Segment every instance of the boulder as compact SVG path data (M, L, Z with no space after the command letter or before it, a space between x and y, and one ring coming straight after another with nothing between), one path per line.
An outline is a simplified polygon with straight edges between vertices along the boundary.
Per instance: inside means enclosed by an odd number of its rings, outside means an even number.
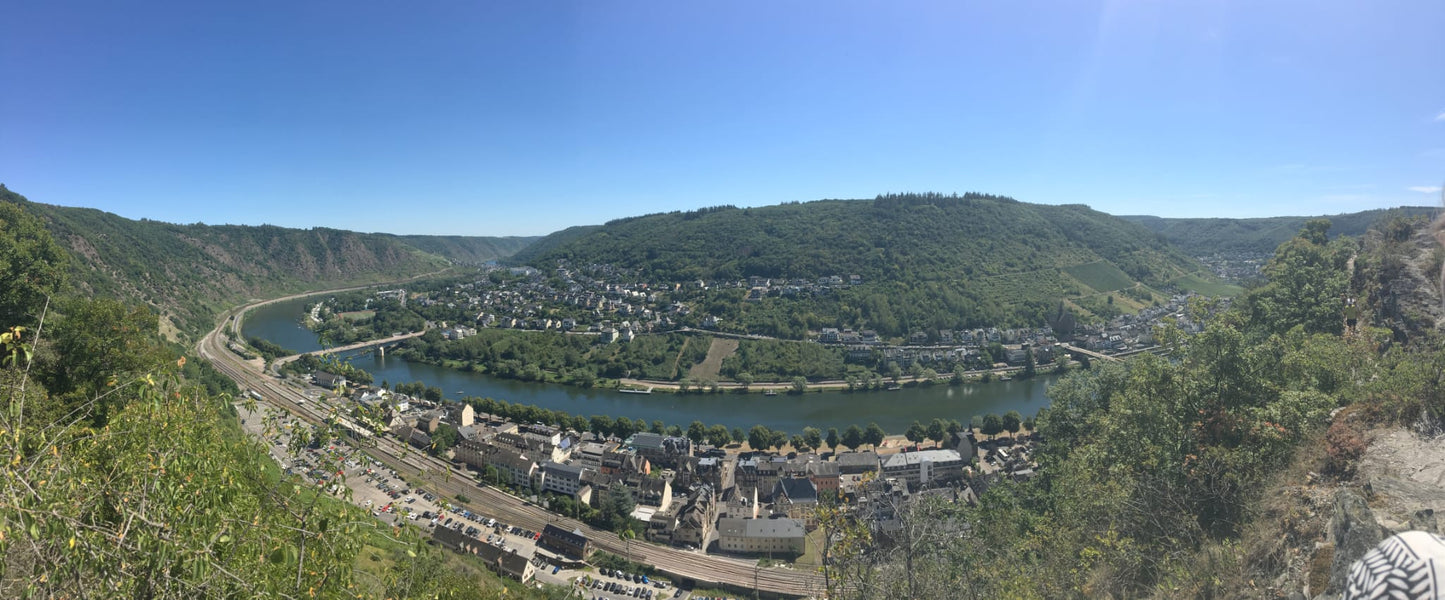
M1329 532L1335 546L1328 589L1324 590L1329 595L1339 594L1342 590L1349 570L1353 564L1387 537L1364 498L1346 487L1336 494Z

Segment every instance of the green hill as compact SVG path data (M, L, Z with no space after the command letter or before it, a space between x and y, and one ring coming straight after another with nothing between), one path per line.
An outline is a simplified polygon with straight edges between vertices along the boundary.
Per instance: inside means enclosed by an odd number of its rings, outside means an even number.
M396 237L404 243L425 252L443 257L460 264L477 265L511 256L541 238L537 236L518 237L444 236L404 235Z
M1192 256L1204 256L1218 253L1241 252L1261 254L1273 253L1277 246L1295 235L1307 220L1314 218L1325 218L1331 222L1330 235L1361 236L1371 225L1387 217L1424 215L1433 216L1440 211L1435 207L1405 206L1391 209L1380 209L1319 217L1291 216L1240 219L1222 218L1165 218L1145 215L1123 216L1118 218L1138 223L1159 234Z
M827 200L753 208L721 207L620 219L599 227L574 228L545 237L513 257L513 261L547 269L564 259L574 264L603 263L638 271L642 278L657 281L734 281L753 276L790 279L859 275L866 284L841 294L845 306L823 307L830 314L856 309L874 316L863 321L896 321L899 328L1039 322L1061 299L1097 297L1101 293L1144 285L1164 289L1172 279L1201 270L1197 263L1143 227L1079 205L1052 206L1029 204L1000 196L911 194L882 196L872 200Z
M148 305L159 312L173 333L196 334L209 328L218 312L245 299L312 289L320 286L393 280L444 269L448 261L408 245L394 236L318 228L305 230L266 226L229 226L179 225L147 220L136 221L94 209L64 207L34 203L0 185L0 201L13 203L42 218L55 239L72 256L70 282L81 295L116 298Z

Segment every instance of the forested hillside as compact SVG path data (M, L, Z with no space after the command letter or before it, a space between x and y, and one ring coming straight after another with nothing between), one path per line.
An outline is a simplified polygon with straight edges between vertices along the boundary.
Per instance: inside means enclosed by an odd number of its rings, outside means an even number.
M822 513L822 526L839 542L824 551L835 598L1245 598L1338 597L1344 571L1375 542L1346 542L1354 527L1379 540L1381 527L1349 524L1338 499L1358 493L1386 503L1382 473L1354 474L1374 428L1391 428L1395 436L1429 442L1445 425L1441 374L1445 359L1438 323L1414 328L1409 338L1375 324L1392 320L1387 296L1405 297L1411 285L1438 286L1438 278L1409 276L1409 263L1428 239L1422 220L1392 225L1363 245L1355 238L1328 239L1329 222L1317 219L1280 247L1265 269L1268 282L1245 293L1193 337L1163 326L1158 337L1174 350L1169 358L1147 355L1070 374L1049 389L1052 404L1038 415L1037 475L1025 482L983 479L986 489L977 508L926 499L905 509L887 541L835 512ZM1368 297L1356 328L1346 328L1343 297ZM1433 523L1390 524L1391 531L1434 528Z
M393 236L318 228L305 230L276 227L181 225L146 220L136 221L93 209L61 207L31 202L0 185L0 202L13 203L42 218L51 234L72 259L70 282L80 294L144 303L159 312L163 321L183 335L196 334L212 326L213 317L221 310L249 298L277 295L321 286L393 280L444 269L447 261L408 245Z
M834 304L796 312L817 312L824 322L851 323L850 313L858 312L880 330L925 326L1043 324L1044 314L1057 310L1060 300L1075 301L1074 310L1106 317L1114 308L1111 293L1129 289L1143 306L1186 275L1202 271L1198 264L1145 228L1079 205L1044 206L989 195L914 194L881 196L873 200L829 200L753 208L722 207L620 219L599 227L571 229L546 237L514 256L512 260L547 270L563 259L575 264L604 263L635 271L643 280L687 282L695 280L731 282L752 276L811 280L825 276L860 276L863 285Z
M476 265L509 257L541 238L536 236L489 237L477 236L447 236L403 235L398 237L403 243L428 253L437 255L459 264Z
M163 342L154 310L107 295L150 290L151 284L200 285L186 278L208 275L255 276L262 286L268 273L203 265L196 271L178 271L182 257L206 260L187 248L200 242L185 235L201 229L128 222L96 211L47 210L62 217L61 230L88 224L87 235L103 238L89 247L118 251L126 242L137 245L113 264L135 266L155 260L156 278L120 270L101 280L117 287L82 290L66 285L70 259L38 216L8 194L0 207L0 406L0 452L5 458L5 476L0 479L0 598L431 598L478 599L560 597L560 593L501 582L478 561L432 549L411 530L384 525L349 503L282 472L263 445L243 435L232 400L240 394L232 382L201 361L184 359L177 345ZM203 239L276 248L270 253L313 278L406 266L388 255L393 249L369 239L347 240L323 231L310 243L301 232L280 235L260 227L250 239L226 228ZM283 430L279 419L268 417L267 436ZM309 443L303 434L291 436L292 452ZM315 442L340 434L321 427ZM248 257L213 249L205 256Z
M1323 218L1331 223L1331 234L1337 236L1361 236L1374 224L1390 217L1432 216L1439 212L1439 208L1406 206L1393 209L1381 209L1319 217L1293 216L1237 219L1229 218L1168 218L1140 215L1119 217L1147 227L1192 256L1203 256L1219 253L1242 252L1256 254L1268 254L1296 233L1310 218Z

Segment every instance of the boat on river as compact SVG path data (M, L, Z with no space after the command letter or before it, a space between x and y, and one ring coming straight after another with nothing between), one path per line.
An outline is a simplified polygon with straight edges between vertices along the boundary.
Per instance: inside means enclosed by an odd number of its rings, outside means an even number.
M651 394L653 389L649 388L641 389L629 388L620 388L617 390L621 393L638 394Z

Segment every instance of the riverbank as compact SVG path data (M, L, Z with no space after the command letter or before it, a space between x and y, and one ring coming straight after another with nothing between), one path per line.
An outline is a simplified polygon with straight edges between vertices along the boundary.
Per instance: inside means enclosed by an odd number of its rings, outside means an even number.
M678 393L677 382L658 381L653 394L620 393L617 379L599 379L593 388L505 379L491 374L421 363L389 350L384 357L375 352L348 353L337 358L371 374L377 384L421 382L443 390L448 399L467 397L488 398L578 415L608 415L685 424L695 420L745 429L757 424L796 433L809 426L823 428L878 422L886 431L903 432L914 419L927 423L936 417L967 422L972 416L1016 410L1028 417L1049 404L1046 391L1058 377L1048 369L1031 378L951 385L945 381L934 385L911 384L894 391L872 390L846 391L846 382L834 382L830 389L818 390L811 385L808 394L785 396L787 383L754 384L747 394L729 388L727 394ZM245 336L267 339L301 352L321 349L314 333L303 326L306 299L272 305L247 313L244 325ZM772 386L777 397L763 395ZM650 385L627 385L646 389Z
M971 384L983 384L1023 379L1024 366L965 371L961 382L954 374L927 380L921 377L908 376L884 379L881 386L854 384L851 388L847 380L807 381L802 392L798 392L794 382L755 382L748 384L732 381L690 382L684 387L683 382L625 377L617 379L597 378L592 385L583 385L571 380L552 377L550 373L543 371L541 380L511 377L491 372L465 361L447 359L435 360L419 356L412 352L401 351L395 355L414 362L513 381L571 387L580 390L617 390L626 393L706 394L713 393L743 394L748 393L769 395L826 392L853 392L894 391L906 388ZM1070 370L1078 368L1080 363L1071 360L1066 367ZM1060 374L1052 369L1035 374Z
M923 386L944 386L964 384L984 384L996 381L1009 381L1003 377L1018 379L1024 367L1011 367L998 369L966 371L962 381L956 381L956 376L941 377L929 381L919 377L900 377L896 383L899 389ZM795 392L795 384L788 382L769 382L746 384L735 382L716 382L719 393L740 393ZM805 393L831 391L891 391L895 382L890 378L883 388L857 386L850 388L847 380L834 380L806 383ZM677 392L682 389L679 382L624 378L619 380L620 385L666 392ZM1071 361L1069 369L1077 368L1078 363Z

